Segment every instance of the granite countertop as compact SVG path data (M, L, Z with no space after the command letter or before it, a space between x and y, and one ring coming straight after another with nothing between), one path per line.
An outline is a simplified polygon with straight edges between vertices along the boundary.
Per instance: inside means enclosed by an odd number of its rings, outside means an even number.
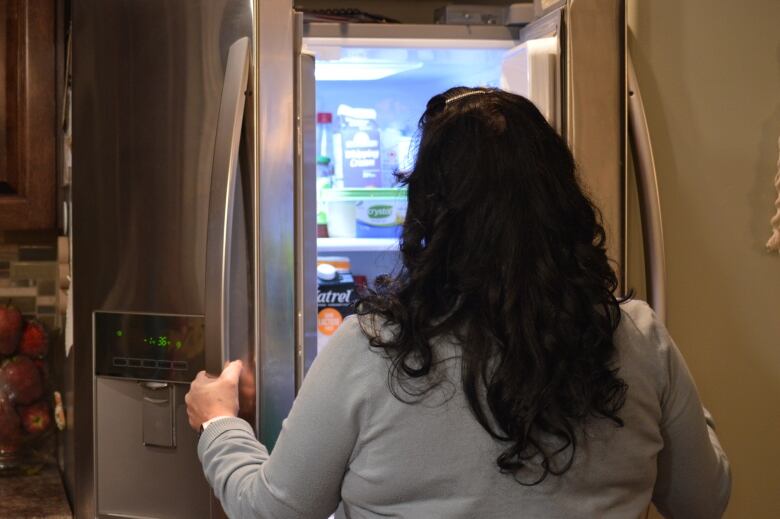
M28 476L14 476L0 477L0 518L17 519L69 519L73 518L64 490L60 474L56 466L48 465L37 474Z

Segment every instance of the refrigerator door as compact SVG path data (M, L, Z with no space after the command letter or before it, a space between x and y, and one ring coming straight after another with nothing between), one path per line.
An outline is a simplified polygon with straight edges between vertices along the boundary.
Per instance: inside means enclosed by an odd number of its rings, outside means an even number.
M626 37L625 0L569 0L564 12L565 66L563 72L565 97L564 132L580 171L580 177L588 193L599 208L607 235L607 252L618 275L619 291L626 291L625 276L626 254L627 95L625 67Z
M73 405L66 442L67 451L66 483L77 517L212 517L208 487L194 451L198 436L188 425L183 400L188 382L166 379L160 366L171 366L167 360L157 360L148 377L165 385L160 387L122 375L95 376L95 351L105 352L108 343L93 337L93 315L136 315L143 333L148 323L168 322L161 316L203 318L207 311L207 251L212 168L223 161L215 150L225 82L230 77L231 45L240 40L251 49L253 10L249 0L78 0L73 2L73 121L73 225L74 385L65 395ZM241 172L242 181L234 176L233 218L221 222L231 228L232 252L221 264L229 267L232 305L231 343L254 349L253 259L252 160L236 170L231 166L218 171ZM156 344L159 350L172 346L161 334ZM237 90L243 99L247 79ZM154 359L145 358L141 367L154 364ZM146 346L137 341L132 345L140 351ZM151 395L153 391L166 393L164 398ZM234 156L232 140L228 156Z
M254 192L253 219L256 226L254 291L258 295L254 318L257 323L257 366L253 374L256 378L256 384L245 383L245 388L256 387L257 395L258 436L265 445L272 448L295 397L295 289L294 130L294 30L292 5L289 0L255 0L253 6L256 38L254 43L255 69L253 84L254 111L252 123L255 129L254 158L257 169L257 187Z
M601 211L603 224L606 230L608 255L614 263L621 291L625 289L626 226L625 222L626 190L626 134L627 128L625 62L625 11L624 0L568 0L564 5L525 27L519 33L520 45L507 52L502 73L502 85L531 99L565 138L574 155L584 188Z

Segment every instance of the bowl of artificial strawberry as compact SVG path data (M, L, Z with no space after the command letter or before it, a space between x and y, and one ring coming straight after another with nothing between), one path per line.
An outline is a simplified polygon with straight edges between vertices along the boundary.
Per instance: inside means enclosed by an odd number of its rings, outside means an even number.
M33 319L25 319L16 307L9 305L0 305L0 473L35 472L43 465L45 458L40 455L40 449L53 430L52 396L47 358L49 350L49 335L43 324Z

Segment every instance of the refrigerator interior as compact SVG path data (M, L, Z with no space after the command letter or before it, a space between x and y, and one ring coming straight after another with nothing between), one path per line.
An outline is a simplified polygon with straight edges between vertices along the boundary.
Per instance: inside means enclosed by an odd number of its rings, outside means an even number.
M427 102L432 96L454 86L499 86L504 49L378 48L340 48L341 60L320 60L320 55L328 56L327 52L316 52L316 112L333 114L332 133L339 132L338 108L342 105L358 108L369 108L376 111L376 122L379 132L381 187L398 186L394 173L407 171L413 162L418 121L424 110ZM388 272L396 264L396 240L368 239L345 240L321 238L318 242L318 252L329 255L342 252L351 257L354 273L367 275L371 281L378 274ZM378 79L366 79L377 73L389 75ZM319 157L323 155L318 139L316 152ZM372 63L382 63L381 68L371 67ZM366 68L360 68L360 63L366 64Z
M324 124L319 124L316 147L317 157L343 154L343 142L339 143L339 134L343 128L343 117L339 117L340 107L347 107L374 110L379 143L379 176L377 188L399 187L394 173L408 171L413 164L419 120L430 97L456 86L480 87L502 87L506 81L502 76L502 67L510 50L517 44L513 40L435 41L376 40L366 44L347 44L331 45L327 42L305 43L306 48L315 55L316 112L332 114L324 151L320 132ZM349 259L350 269L354 276L364 276L372 289L376 276L395 273L400 267L397 236L380 238L320 237L317 241L317 257L345 257ZM317 350L323 347L327 339L321 335Z

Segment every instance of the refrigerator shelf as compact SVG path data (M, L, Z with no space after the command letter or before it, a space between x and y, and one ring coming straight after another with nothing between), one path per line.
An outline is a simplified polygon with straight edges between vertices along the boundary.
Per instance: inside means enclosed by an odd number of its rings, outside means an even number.
M317 238L317 245L318 252L338 252L342 251L365 252L389 252L398 250L398 239L394 238Z

